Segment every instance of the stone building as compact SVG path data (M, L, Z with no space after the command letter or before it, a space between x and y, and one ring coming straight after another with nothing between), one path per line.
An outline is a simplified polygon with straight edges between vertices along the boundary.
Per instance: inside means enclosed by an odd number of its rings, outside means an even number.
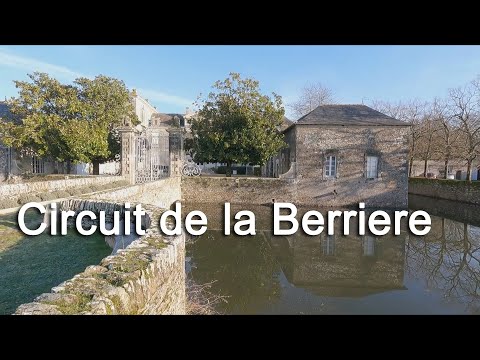
M132 103L134 107L135 112L139 120L141 125L147 128L150 124L151 119L154 114L158 114L157 108L150 104L148 100L138 95L134 88L130 94Z
M263 176L291 179L298 201L305 199L305 204L313 201L320 205L333 206L354 205L364 201L368 206L395 207L406 207L408 198L408 124L390 117L364 105L325 105L316 108L282 131L288 146L262 168Z

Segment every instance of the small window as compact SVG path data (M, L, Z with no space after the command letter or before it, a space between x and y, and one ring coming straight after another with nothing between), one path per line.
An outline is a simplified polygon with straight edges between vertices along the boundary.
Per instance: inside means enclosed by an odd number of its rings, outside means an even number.
M378 177L378 157L374 156L367 156L367 162L366 177L369 179L373 179Z
M336 156L328 156L326 157L325 166L325 176L328 177L335 177L337 172L336 165L337 165Z

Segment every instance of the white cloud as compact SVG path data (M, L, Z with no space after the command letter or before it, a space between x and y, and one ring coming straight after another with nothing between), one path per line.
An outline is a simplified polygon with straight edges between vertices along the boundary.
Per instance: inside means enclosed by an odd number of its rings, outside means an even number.
M84 75L78 72L72 70L66 67L53 64L27 57L16 55L4 49L0 49L0 66L7 66L32 72L37 71L49 73L51 75L65 78L74 79L80 77L84 77Z
M38 71L47 73L52 76L55 77L72 80L79 77L85 77L92 78L92 77L73 70L67 67L41 61L33 58L17 55L5 48L0 48L0 66L5 66L24 70L28 72ZM192 105L193 101L182 97L155 90L143 89L137 89L142 97L147 98L150 100L173 105L183 107Z
M146 98L150 100L169 104L179 106L192 106L193 101L179 96L173 95L158 91L145 89L136 89L141 97Z

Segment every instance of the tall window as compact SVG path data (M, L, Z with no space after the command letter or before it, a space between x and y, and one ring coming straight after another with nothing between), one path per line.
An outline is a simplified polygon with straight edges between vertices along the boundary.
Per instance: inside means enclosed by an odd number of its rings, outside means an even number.
M366 177L369 179L372 179L377 178L378 174L378 157L376 156L367 156L367 162L366 167L367 165L366 173L367 173Z
M335 177L337 172L337 168L336 167L337 165L336 156L328 156L326 157L325 166L325 176L328 177Z
M374 256L375 254L375 238L372 236L367 235L363 237L363 255L366 256Z
M325 236L322 240L322 251L323 255L328 256L334 256L335 254L335 239L334 235L325 235Z

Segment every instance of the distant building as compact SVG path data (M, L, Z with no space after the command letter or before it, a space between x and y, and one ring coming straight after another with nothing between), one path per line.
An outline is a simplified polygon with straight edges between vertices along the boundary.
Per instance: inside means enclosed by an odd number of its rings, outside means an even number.
M283 130L288 147L272 158L262 170L262 176L292 179L292 186L297 188L298 199L305 198L305 203L309 203L314 199L321 205L329 206L338 205L351 205L366 202L367 206L402 207L407 206L408 189L407 157L408 153L408 124L390 117L364 105L327 105L318 107Z
M133 106L134 106L135 112L142 126L149 127L152 116L153 115L158 113L157 109L147 101L149 99L145 99L138 95L134 88L131 93L131 97Z
M466 160L462 159L451 159L449 162L447 175L449 179L466 180L467 166ZM443 160L428 160L427 166L426 177L433 178L444 178L445 166ZM411 176L414 177L424 176L424 169L425 167L424 160L414 160L413 162ZM480 180L480 161L473 162L471 172L471 180Z

